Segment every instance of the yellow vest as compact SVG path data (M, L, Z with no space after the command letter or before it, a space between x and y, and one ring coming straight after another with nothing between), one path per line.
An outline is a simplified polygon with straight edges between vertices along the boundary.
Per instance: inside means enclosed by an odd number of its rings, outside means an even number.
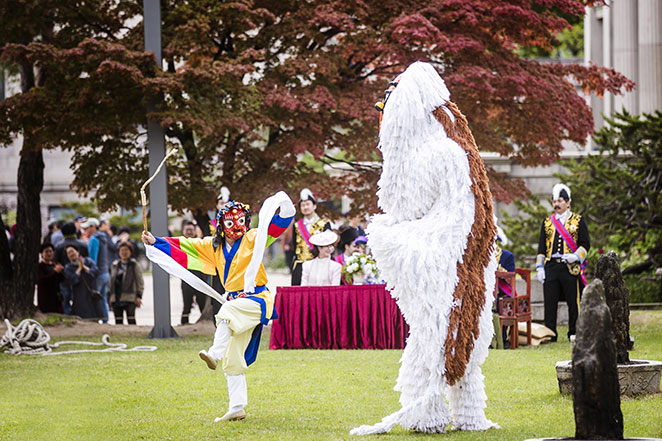
M314 258L310 249L304 239L299 229L298 221L294 223L295 247L295 262L293 267L296 267L296 265L312 259ZM328 220L319 217L312 225L309 231L310 236L323 231L328 221Z
M256 237L257 233L257 229L251 229L242 236L241 242L231 263L228 272L227 279L223 282L226 261L222 247L225 245L220 246L214 251L212 243L214 237L206 237L199 239L190 239L192 245L198 253L198 255L203 264L203 273L214 275L217 268L225 289L227 292L242 291L244 288L244 275L252 257ZM274 296L267 290L253 295L264 299L266 303L266 317L270 319L273 309ZM256 279L256 286L266 286L268 281L264 267L261 262Z
M546 240L546 249L545 264L549 261L553 252L553 242L556 230L550 218L549 217L544 220L544 225ZM564 225L571 237L576 244L578 240L579 224L582 216L573 212L566 220ZM567 265L570 274L574 275L578 275L580 271L580 263L578 261ZM563 244L563 254L573 253L573 251L561 237L560 239Z

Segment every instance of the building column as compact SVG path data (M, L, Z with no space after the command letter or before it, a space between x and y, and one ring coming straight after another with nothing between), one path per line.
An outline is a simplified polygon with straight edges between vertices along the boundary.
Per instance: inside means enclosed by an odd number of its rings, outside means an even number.
M639 29L638 33L639 47L639 77L638 86L644 93L639 94L639 113L651 113L656 110L662 110L662 83L660 79L662 75L662 2L658 0L638 0L638 17Z
M587 7L584 19L584 60L585 64L593 63L598 66L604 66L603 57L604 53L603 46L603 8L601 7ZM593 95L589 95L588 100L593 113L594 125L596 129L602 127L603 121L602 117L604 102L603 98ZM592 148L593 141L589 138L587 147Z
M612 16L617 19L612 20L613 35L612 40L613 68L624 75L629 79L638 83L638 71L639 67L638 54L638 23L637 0L613 0L611 4ZM614 112L621 112L623 108L631 114L638 114L638 90L636 87L634 90L623 94L614 96Z

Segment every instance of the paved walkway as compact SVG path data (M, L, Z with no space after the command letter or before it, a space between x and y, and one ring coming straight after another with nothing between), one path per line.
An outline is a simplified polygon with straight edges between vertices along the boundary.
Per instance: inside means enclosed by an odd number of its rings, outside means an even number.
M136 310L136 321L138 325L154 326L154 299L152 273L144 273L144 280L145 284L142 307ZM180 324L180 320L183 307L183 302L181 290L181 281L174 277L170 276L170 305L171 325L175 326ZM267 269L268 285L270 291L275 293L278 286L290 286L290 275L287 270L271 270ZM190 323L195 323L198 319L200 315L200 310L194 305L189 317ZM109 319L109 323L114 323L114 316L111 310Z

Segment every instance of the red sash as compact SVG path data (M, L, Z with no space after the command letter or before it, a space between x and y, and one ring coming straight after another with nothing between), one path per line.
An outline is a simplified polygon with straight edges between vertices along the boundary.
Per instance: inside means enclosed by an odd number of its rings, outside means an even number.
M510 285L504 281L500 279L498 279L498 286L499 290L505 293L508 297L512 297L512 289Z
M572 237L563 224L562 224L552 215L550 219L555 228L561 237L566 243L573 252L577 251L578 246L574 241ZM584 270L587 264L587 260L583 260L585 261L580 265L580 276L585 287L587 285L587 280L584 273Z
M309 248L311 250L313 249L313 245L309 242L309 240L311 236L305 226L302 218L298 221L297 222L298 227L302 237Z
M334 260L338 263L342 265L344 265L344 253L337 255Z

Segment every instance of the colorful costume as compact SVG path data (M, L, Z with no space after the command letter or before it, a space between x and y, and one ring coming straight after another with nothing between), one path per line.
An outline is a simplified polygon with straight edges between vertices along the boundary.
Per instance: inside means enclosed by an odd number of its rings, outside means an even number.
M495 279L496 261L494 253L496 230L487 175L465 117L449 99L449 93L443 81L431 65L418 62L409 66L392 88L384 104L379 147L383 155L383 166L377 194L383 214L374 215L367 229L371 250L381 274L410 328L395 389L399 391L401 408L375 425L355 428L349 433L359 435L388 432L394 425L426 433L444 432L451 427L457 430L484 430L498 426L485 417L486 396L480 367L486 358L493 333L491 310Z
M195 238L157 238L153 248L162 252L156 255L152 247L148 247L148 257L158 262L166 271L181 278L202 292L223 301L217 293L210 292L211 288L188 271L181 272L181 268L201 271L206 274L215 274L217 268L222 277L227 299L216 316L217 324L213 345L208 352L201 350L200 357L214 370L219 361L227 378L230 401L229 412L223 417L216 420L239 419L245 417L243 409L247 403L245 372L248 366L256 360L262 326L277 317L274 308L274 296L267 288L267 277L262 262L263 250L275 241L291 223L295 210L291 201L284 192L280 192L265 201L260 212L260 217L270 219L269 223L261 223L257 229L246 231L250 222L250 211L246 205L230 201L219 212L218 221L225 223L221 234L220 228L215 237ZM163 259L164 254L180 265L180 270ZM226 242L226 238L234 241L231 247ZM280 213L274 214L279 207Z
M556 333L557 309L558 302L565 299L568 306L569 324L568 337L575 334L581 294L586 283L583 270L586 264L587 253L590 248L590 239L587 226L582 216L567 209L564 213L551 215L543 221L540 232L536 267L539 273L542 272L544 299L544 325ZM565 197L570 201L570 190L564 184L557 184L553 190L553 198ZM556 341L557 337L553 337L552 341Z

